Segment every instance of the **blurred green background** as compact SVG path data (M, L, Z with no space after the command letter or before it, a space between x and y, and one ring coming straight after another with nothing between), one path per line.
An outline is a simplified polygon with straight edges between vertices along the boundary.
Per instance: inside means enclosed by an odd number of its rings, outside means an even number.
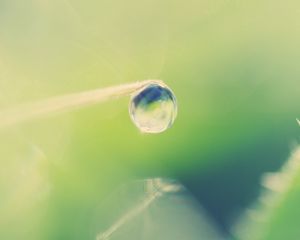
M169 177L179 179L190 189L214 220L220 231L228 233L231 225L246 207L254 201L260 190L260 178L263 172L277 170L288 157L299 139L299 126L295 119L300 117L299 99L300 75L300 5L299 1L241 0L190 0L186 1L132 0L125 1L115 0L88 1L72 0L0 0L0 110L17 104L63 94L148 79L162 79L173 89L178 101L178 117L171 129L159 135L141 134L132 124L128 114L128 97L0 130L0 239L94 239L90 232L95 208L120 184L137 178L158 177Z

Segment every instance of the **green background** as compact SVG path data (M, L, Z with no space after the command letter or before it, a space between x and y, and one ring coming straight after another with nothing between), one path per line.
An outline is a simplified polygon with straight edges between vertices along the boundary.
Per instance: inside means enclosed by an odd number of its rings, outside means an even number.
M136 0L123 1L119 0L84 1L78 0L0 0L0 108L5 109L17 104L58 95L149 79L162 79L175 92L178 102L178 116L173 127L162 134L150 135L140 133L133 125L128 114L128 98L122 98L71 112L0 130L0 239L90 239L90 227L94 210L119 184L138 178L157 177L169 177L181 180L199 200L212 216L220 230L228 233L231 224L244 208L252 202L259 192L260 177L263 172L276 170L288 158L293 147L299 140L299 127L296 121L299 117L300 57L300 2L291 0L285 1L190 0L186 1Z

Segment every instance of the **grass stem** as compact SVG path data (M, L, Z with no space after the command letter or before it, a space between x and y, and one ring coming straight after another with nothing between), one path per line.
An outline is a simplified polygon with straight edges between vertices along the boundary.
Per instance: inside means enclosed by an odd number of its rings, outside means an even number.
M135 92L149 84L155 82L162 82L159 80L147 80L133 83L125 84L92 90L58 96L30 103L23 104L0 112L0 128L6 127L17 124L29 121L38 118L48 116L52 114L69 111L82 107L100 103L106 101L117 98L130 95Z

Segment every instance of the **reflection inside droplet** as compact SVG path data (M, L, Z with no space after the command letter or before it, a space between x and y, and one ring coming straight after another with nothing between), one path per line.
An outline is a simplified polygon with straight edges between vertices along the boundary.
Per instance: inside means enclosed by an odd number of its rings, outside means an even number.
M130 110L129 108L130 115L134 123L142 132L151 133L159 133L164 131L173 125L175 119L177 114L177 105L175 96L171 90L167 86L157 82L153 82L140 90L137 94L133 95L130 104Z

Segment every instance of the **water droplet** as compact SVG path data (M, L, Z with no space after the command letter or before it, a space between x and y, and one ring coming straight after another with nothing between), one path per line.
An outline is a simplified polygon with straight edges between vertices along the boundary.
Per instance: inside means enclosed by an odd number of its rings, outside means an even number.
M143 88L137 93L133 95L130 104L129 112L132 119L134 123L142 132L151 133L159 133L164 131L172 126L176 117L177 113L177 105L175 96L171 90L165 85L159 82L153 82Z

